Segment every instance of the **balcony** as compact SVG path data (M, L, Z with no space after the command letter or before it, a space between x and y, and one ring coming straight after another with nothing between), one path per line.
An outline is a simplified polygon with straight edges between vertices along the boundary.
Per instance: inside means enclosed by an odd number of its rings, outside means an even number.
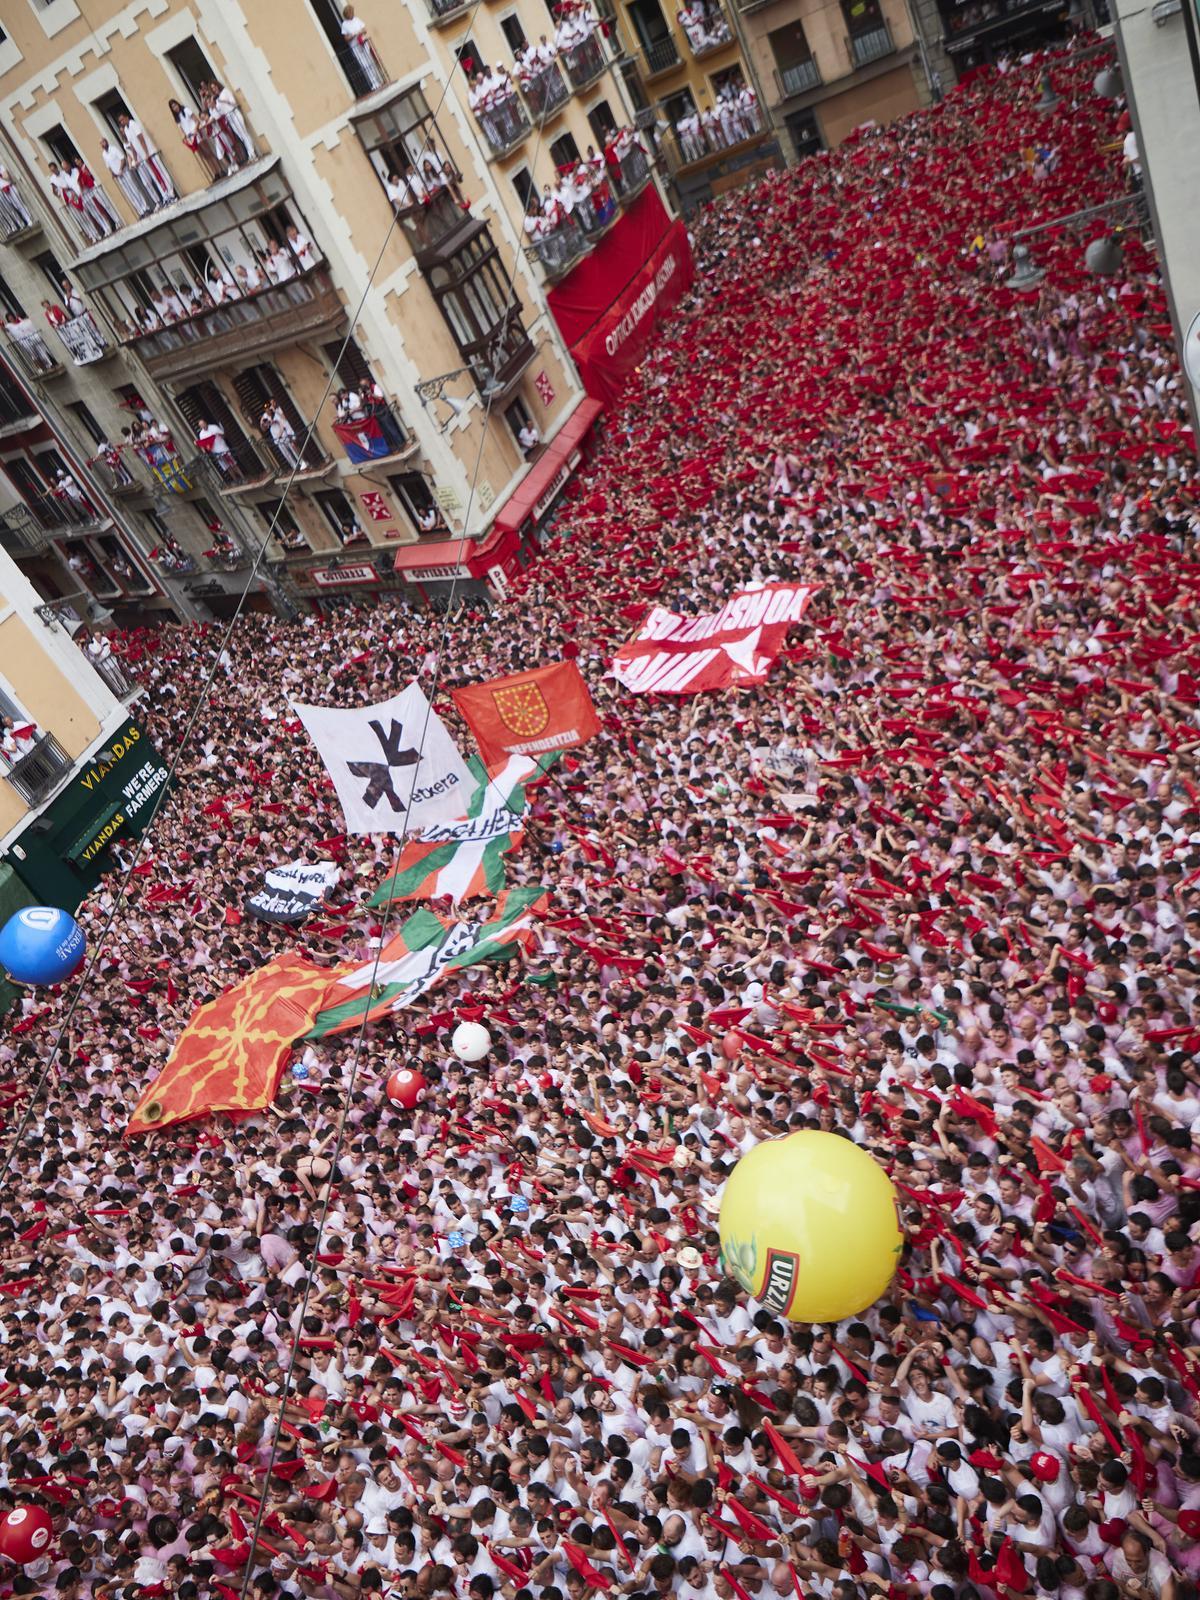
M775 76L781 99L785 99L803 93L820 86L822 81L820 71L815 60L811 59L787 66L780 66L775 69Z
M14 508L18 511L25 509L44 535L63 537L76 533L93 532L110 525L111 520L104 511L99 511L76 489L72 492L60 490L28 498L23 507Z
M35 406L18 386L0 378L0 438L23 432L39 425L42 420Z
M0 548L12 557L29 556L39 553L45 546L47 533L25 505L18 505L0 515Z
M728 128L714 118L706 129L696 116L684 120L661 139L661 150L672 173L704 165L715 166L729 154L740 155L750 150L765 137L761 122L761 115L756 107L750 114L742 111L730 118Z
M298 481L309 477L325 475L332 470L334 463L321 444L314 428L298 419L299 423L293 434L274 437L265 433L262 438L262 447L273 463L275 477L286 482L294 477Z
M8 347L22 375L36 382L61 375L65 370L61 360L51 350L45 340L28 319L24 319L24 326L18 330L10 326L6 328Z
M0 758L0 773L29 807L39 806L53 794L72 770L72 760L51 733L37 735L28 751L9 764L6 758Z
M606 168L614 191L622 203L628 203L640 193L650 179L650 169L646 154L640 147L635 146L626 152L616 165L610 164Z
M178 192L165 162L159 152L151 151L140 161L127 161L121 171L115 175L116 183L139 220L175 202L178 198Z
M521 75L521 86L524 99L532 118L538 122L543 122L564 106L570 97L568 88L556 61L543 66L529 76Z
M248 361L253 355L306 340L339 336L345 329L345 310L326 268L321 265L304 274L244 298L226 301L220 306L126 339L156 380L190 378L215 369L231 360Z
M642 50L646 66L647 76L651 78L670 72L681 66L681 60L673 37L667 37L648 43L643 43Z
M37 232L41 225L29 210L22 190L15 182L0 180L0 242L10 244Z
M85 651L92 666L114 694L121 699L131 698L138 693L140 685L126 670L119 657L111 654L98 658Z
M89 311L84 312L55 326L53 330L70 355L72 362L77 366L90 365L115 353Z
M125 454L114 451L110 457L100 456L90 462L89 467L93 476L107 493L121 497L145 490L147 486L138 474L133 471Z
M605 50L601 30L597 27L589 36L560 54L574 92L581 92L603 75L609 64Z
M854 67L859 68L867 66L894 52L896 48L889 28L885 23L878 27L850 36L847 40L847 48Z
M459 233L474 225L467 202L458 186L461 177L455 172L454 181L423 199L396 209L397 219L415 256L422 265L429 256L453 250Z
M351 464L373 463L407 457L417 448L417 441L410 436L398 412L390 405L381 401L370 405L361 416L340 419L334 423L334 431L343 446L346 457Z
M448 22L470 9L473 0L428 0L431 17L435 25Z
M549 279L555 280L563 276L592 247L582 229L571 218L562 224L531 242L530 251L540 263Z
M463 357L470 368L476 385L484 399L494 403L504 400L536 355L536 349L525 330L518 321L495 328L488 338L460 346Z
M59 212L68 232L82 251L111 237L127 225L121 218L106 190L95 180L92 187L70 201L58 196L61 202Z
M732 43L733 37L728 20L715 0L701 0L701 3L686 7L680 14L680 20L692 54L695 59L701 59L722 49Z
M390 83L391 79L372 42L365 33L335 51L341 68L356 99L361 99Z
M228 91L224 91L227 103L215 113L196 118L193 112L190 122L180 124L181 138L203 167L210 185L218 182L254 162L260 153L241 106Z
M187 468L188 476L194 481L214 481L221 495L232 495L248 490L263 488L270 484L275 472L274 466L266 462L249 439L240 439L232 443L226 442L224 449L206 452L189 463Z
M490 152L493 157L503 156L515 148L530 133L530 123L523 105L514 91L486 106L481 106L474 112Z

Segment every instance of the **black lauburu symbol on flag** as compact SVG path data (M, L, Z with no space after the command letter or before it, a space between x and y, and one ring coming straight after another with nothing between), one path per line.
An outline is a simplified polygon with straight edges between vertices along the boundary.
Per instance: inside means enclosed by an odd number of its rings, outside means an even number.
M402 724L393 718L386 735L378 719L371 719L369 725L376 735L384 755L384 762L355 761L346 763L350 774L368 781L363 796L364 803L373 810L385 795L395 813L404 813L407 808L396 792L393 775L396 770L414 767L421 759L420 751L412 747L402 748L404 732Z

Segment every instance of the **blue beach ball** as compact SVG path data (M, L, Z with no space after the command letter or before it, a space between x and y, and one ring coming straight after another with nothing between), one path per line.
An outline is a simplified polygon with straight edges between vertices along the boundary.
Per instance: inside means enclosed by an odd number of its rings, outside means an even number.
M72 976L82 964L86 953L86 937L73 917L61 908L28 905L15 913L0 931L0 964L15 982L28 985L51 985L63 982Z

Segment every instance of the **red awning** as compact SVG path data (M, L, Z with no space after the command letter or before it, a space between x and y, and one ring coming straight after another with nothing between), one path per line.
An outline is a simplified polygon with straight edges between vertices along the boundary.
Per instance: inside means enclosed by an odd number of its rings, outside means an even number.
M493 527L504 532L516 533L532 518L536 520L535 509L553 488L560 474L573 470L574 460L583 440L603 408L602 402L585 397L534 464L529 472L497 513Z

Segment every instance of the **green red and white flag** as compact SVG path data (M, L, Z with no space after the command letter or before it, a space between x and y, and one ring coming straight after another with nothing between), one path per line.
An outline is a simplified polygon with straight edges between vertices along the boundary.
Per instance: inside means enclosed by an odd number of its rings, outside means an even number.
M377 959L331 973L332 982L322 1008L305 1037L318 1038L351 1030L401 1011L459 971L482 962L507 959L520 948L529 949L538 937L537 920L547 908L550 890L539 886L511 890L499 895L491 916L482 921L460 922L425 907L413 914L384 946Z
M495 896L505 885L505 858L520 845L525 834L521 822L526 802L526 790L539 780L557 758L557 753L543 757L511 756L487 775L476 757L467 763L479 781L464 816L430 825L403 845L395 873L382 883L368 903L374 907L386 906L395 900L449 900L454 905L471 898Z

